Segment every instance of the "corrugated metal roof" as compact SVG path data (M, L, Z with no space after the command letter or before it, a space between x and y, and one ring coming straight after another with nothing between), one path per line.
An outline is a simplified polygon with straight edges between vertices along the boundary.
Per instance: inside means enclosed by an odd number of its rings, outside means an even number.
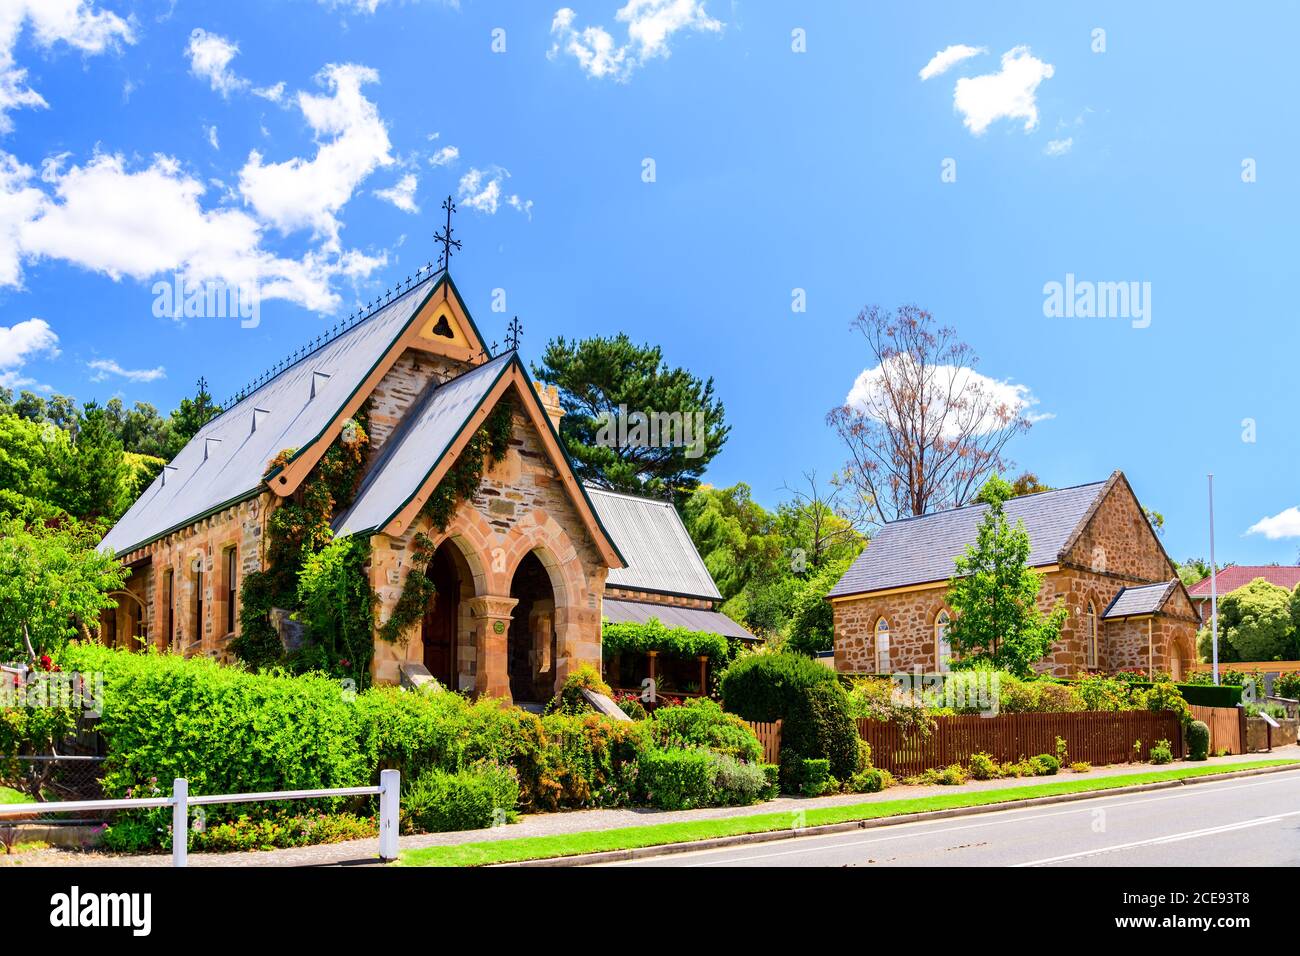
M587 485L586 490L599 519L625 560L626 567L609 571L607 586L646 590L719 600L721 595L689 536L674 506L670 503L613 492Z
M720 612L695 608L687 608L611 599L603 600L603 617L613 623L644 623L651 618L657 618L667 627L682 627L692 631L716 633L726 637L734 637L749 640L759 640L739 624Z
M334 529L339 536L382 528L400 511L421 486L509 364L515 353L508 352L444 384L430 383L372 464L350 509L334 521Z
M980 504L887 523L830 592L832 597L945 580L955 572L954 559L976 540L977 528L988 507ZM1035 567L1054 563L1074 531L1108 483L1098 482L1010 499L1003 506L1009 521L1022 520L1030 537L1031 549L1028 563Z
M444 274L436 273L345 332L296 362L202 428L163 471L153 482L103 539L99 549L125 553L215 510L258 493L269 461L285 448L300 448L313 440L329 424L438 285Z
M1178 584L1177 579L1150 585L1122 588L1103 613L1103 619L1108 619L1155 613L1162 607L1173 588Z
M1218 595L1222 596L1247 584L1258 578L1263 578L1270 583L1292 590L1300 583L1300 566L1290 566L1271 565L1267 566L1228 566L1217 572L1215 584ZM1211 581L1208 576L1188 588L1189 595L1194 599L1210 600L1211 592Z

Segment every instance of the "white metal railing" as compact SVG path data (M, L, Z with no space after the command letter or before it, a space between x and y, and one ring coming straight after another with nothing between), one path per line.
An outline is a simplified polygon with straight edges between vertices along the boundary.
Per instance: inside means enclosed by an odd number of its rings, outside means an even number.
M378 786L274 792L189 796L187 778L176 778L173 782L172 797L166 797L14 804L0 805L0 819L38 814L173 808L173 866L186 867L189 826L189 807L205 805L300 800L354 796L376 796L380 797L379 856L386 861L396 859L398 852L400 789L400 772L396 770L382 770Z

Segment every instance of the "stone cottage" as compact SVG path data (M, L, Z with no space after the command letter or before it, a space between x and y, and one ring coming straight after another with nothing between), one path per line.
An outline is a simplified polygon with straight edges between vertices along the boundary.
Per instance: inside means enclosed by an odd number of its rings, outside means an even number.
M110 644L129 637L184 653L228 659L230 641L240 633L240 586L245 574L265 568L268 517L287 502L301 500L327 449L348 438L358 416L368 421L368 444L356 493L331 518L335 536L365 535L371 546L369 580L378 597L372 677L384 683L430 675L453 689L523 701L545 700L580 663L601 667L601 618L664 609L657 616L690 614L693 628L750 637L717 610L719 595L671 506L590 490L577 480L557 435L561 410L556 389L536 387L514 350L491 357L449 274L435 270L339 332L278 366L270 376L199 431L102 541L132 572L114 610L105 613L101 633ZM509 443L503 458L487 465L472 496L461 501L440 528L423 506L491 415L504 406L509 412ZM422 617L395 642L381 640L377 632L396 607L410 569L418 562L436 590Z
M1194 663L1198 618L1171 562L1124 475L1118 471L1105 481L1014 498L1004 504L1009 521L1022 521L1032 543L1029 563L1044 576L1038 604L1045 613L1059 601L1069 610L1060 637L1038 669L1061 678L1083 671L1110 672L1131 668L1185 675ZM834 663L840 672L946 671L952 651L945 635L951 615L945 596L956 558L973 541L987 507L981 504L887 523L829 594L834 616Z

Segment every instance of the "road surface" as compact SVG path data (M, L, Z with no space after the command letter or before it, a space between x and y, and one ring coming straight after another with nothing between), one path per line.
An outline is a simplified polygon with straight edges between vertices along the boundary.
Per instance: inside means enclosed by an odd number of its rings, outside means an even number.
M1300 770L1136 793L932 821L669 855L606 865L663 867L778 866L806 867L885 866L1300 866Z

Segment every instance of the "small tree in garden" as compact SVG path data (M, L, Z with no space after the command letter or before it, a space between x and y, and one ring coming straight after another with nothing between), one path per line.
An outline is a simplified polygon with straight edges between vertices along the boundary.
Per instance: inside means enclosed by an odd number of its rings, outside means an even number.
M1045 616L1037 606L1042 578L1027 565L1031 544L1028 534L1019 520L1013 527L1005 516L1003 505L1012 487L995 475L981 490L979 497L989 507L978 529L977 538L955 562L955 574L949 582L948 601L952 614L947 634L958 659L951 664L956 669L971 668L986 662L1024 678L1033 674L1032 665L1042 659L1058 637L1068 611L1059 604Z
M30 660L45 654L55 655L77 633L79 624L95 627L100 610L117 606L108 593L121 587L127 573L110 554L95 550L102 530L70 519L58 528L35 524L29 527L19 518L0 518L0 661Z

